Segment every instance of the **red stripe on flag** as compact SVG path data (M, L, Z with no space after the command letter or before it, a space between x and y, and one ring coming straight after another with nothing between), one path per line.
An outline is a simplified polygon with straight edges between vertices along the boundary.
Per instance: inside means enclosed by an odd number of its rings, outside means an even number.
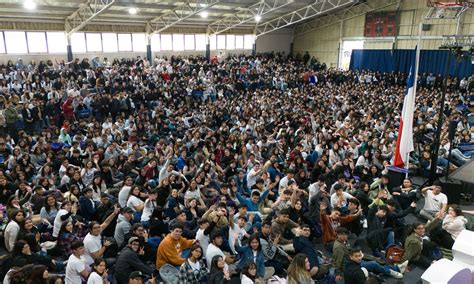
M402 134L403 128L403 120L404 119L400 118L400 123L399 127L397 140L396 147L395 157L394 161L394 165L397 167L403 168L404 166L404 162L401 156L400 151L400 145L403 133Z

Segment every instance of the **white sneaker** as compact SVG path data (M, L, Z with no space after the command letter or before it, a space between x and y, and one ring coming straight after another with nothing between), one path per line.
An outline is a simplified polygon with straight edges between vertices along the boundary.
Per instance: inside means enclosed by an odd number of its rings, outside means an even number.
M399 269L400 273L403 273L401 274L405 273L409 261L408 260L402 263L397 265L397 266Z
M390 276L397 279L401 279L403 278L403 274L401 273L390 269Z

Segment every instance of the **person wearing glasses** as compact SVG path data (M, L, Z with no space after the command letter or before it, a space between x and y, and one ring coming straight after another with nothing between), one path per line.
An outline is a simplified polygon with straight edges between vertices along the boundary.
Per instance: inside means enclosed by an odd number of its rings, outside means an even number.
M197 240L189 240L183 237L182 238L183 229L183 225L177 221L171 228L170 232L163 240L160 244L158 248L157 253L156 268L157 270L165 264L170 264L174 266L180 266L186 261L182 253L193 245Z

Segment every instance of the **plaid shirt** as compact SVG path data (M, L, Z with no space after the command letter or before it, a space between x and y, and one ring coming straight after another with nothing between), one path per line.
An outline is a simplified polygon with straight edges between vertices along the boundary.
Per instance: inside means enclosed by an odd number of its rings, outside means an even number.
M207 283L207 273L206 262L202 259L200 260L199 261L200 265L200 269L197 274L195 272L187 260L181 265L179 275L180 273L179 279L180 279L179 283L182 284L196 284Z

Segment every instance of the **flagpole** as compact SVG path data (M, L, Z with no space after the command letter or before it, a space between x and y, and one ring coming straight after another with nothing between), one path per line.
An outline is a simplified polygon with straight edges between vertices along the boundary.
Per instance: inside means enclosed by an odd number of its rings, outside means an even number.
M417 83L418 79L419 67L420 54L421 48L421 35L422 31L423 21L421 21L419 26L418 39L416 48L415 61L415 70L413 74L412 75L414 76L413 89L414 96L412 97L416 98ZM405 178L408 178L409 172L409 163L410 151L409 153L408 151L405 165L406 173Z

